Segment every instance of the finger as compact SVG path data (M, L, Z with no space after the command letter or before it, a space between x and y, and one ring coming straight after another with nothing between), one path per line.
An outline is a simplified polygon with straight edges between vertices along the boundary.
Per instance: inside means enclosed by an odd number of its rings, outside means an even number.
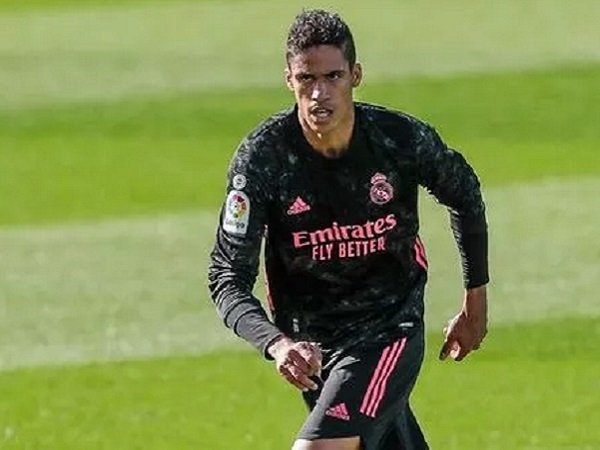
M322 359L322 354L321 349L319 344L314 342L302 342L302 348L303 348L314 354L317 359L320 360Z
M456 362L460 362L461 361L471 352L472 348L472 347L464 345L459 345L459 349L458 347L456 354L452 357Z
M297 379L305 388L310 390L315 391L318 389L318 385L306 375L304 374L298 374Z
M322 351L320 345L317 343L311 343L311 346L313 350L316 359L318 363L319 372L321 370L323 357Z
M457 357L460 351L461 347L461 346L458 341L454 341L449 352L449 357L453 360Z
M453 326L450 322L444 329L445 338L439 353L439 360L445 360L450 353L458 344L457 330Z
M304 357L298 350L292 349L288 354L287 361L297 367L302 373L306 374L310 374L311 370L309 364Z
M308 375L311 376L316 374L320 371L321 367L320 361L315 354L312 354L304 356L309 358L306 361L309 367Z
M438 356L439 360L445 360L454 346L456 342L454 339L449 339L449 337L447 337L445 341L443 343Z
M455 354L451 356L454 361L459 362L463 360L472 351L474 346L472 342L469 342L464 339L457 339L457 348Z
M300 371L296 366L292 366L287 368L296 381L302 386L302 390L318 390L318 385L313 381L304 373Z
M303 357L307 363L309 367L309 371L308 375L311 376L316 374L320 371L321 367L321 360L322 358L320 348L316 344L308 343L302 343L304 344L300 350L300 353Z
M445 339L440 351L439 356L439 360L445 360L454 346L456 345L457 337L456 338L457 332L456 328L457 318L452 318L454 319L449 320L447 325L443 328L443 332Z
M309 389L308 388L300 383L293 374L292 371L285 367L281 367L278 372L291 384L300 390L304 392L305 392Z

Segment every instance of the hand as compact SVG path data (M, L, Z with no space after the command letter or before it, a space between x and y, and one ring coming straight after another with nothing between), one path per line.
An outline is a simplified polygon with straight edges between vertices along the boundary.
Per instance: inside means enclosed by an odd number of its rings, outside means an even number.
M319 346L314 343L304 341L296 342L284 336L271 343L267 350L270 355L274 358L277 370L286 380L296 387L304 392L311 390L315 390L319 387L309 377L320 373L322 356Z
M462 310L453 318L449 321L443 332L445 337L439 356L439 360L444 360L449 355L454 361L462 361L471 351L479 349L480 346L487 333L487 293L485 285L479 287L467 290Z

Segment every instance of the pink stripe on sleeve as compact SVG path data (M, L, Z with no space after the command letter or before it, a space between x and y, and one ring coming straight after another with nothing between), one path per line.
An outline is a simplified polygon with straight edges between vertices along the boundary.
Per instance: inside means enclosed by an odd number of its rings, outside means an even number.
M423 243L422 242L418 236L417 236L415 240L414 248L415 254L415 258L417 262L423 269L427 270L428 266L427 260Z

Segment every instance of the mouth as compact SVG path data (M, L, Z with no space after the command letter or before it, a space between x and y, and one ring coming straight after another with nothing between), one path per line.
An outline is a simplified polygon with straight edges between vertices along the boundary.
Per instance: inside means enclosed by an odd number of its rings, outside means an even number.
M332 109L320 106L316 106L318 107L313 107L309 109L309 112L312 118L317 122L327 121L332 115L333 114L333 110Z

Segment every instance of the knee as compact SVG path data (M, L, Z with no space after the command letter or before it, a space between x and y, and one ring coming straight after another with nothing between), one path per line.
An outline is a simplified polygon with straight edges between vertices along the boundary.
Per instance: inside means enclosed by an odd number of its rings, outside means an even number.
M349 438L327 439L319 439L310 441L308 440L300 439L296 440L291 450L359 450L361 449L359 437L351 437Z
M308 450L311 448L310 445L313 441L309 441L301 439L295 441L292 450Z

